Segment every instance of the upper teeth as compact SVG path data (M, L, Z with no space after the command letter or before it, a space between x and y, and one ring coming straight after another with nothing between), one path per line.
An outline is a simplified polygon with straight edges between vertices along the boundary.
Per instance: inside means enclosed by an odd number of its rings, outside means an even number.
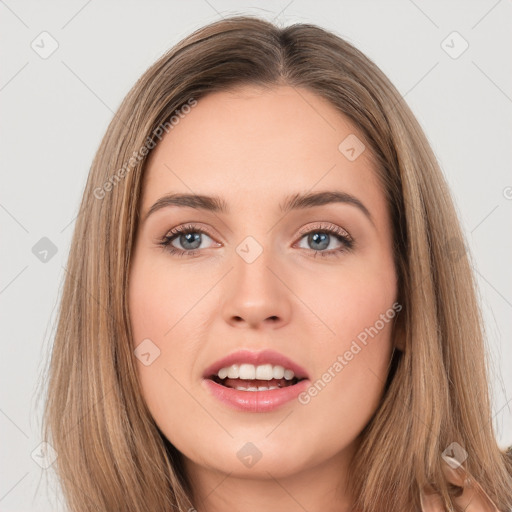
M255 380L253 379L263 380L282 379L283 377L287 380L292 380L295 375L293 371L278 365L274 366L270 364L267 364L255 366L251 364L234 364L220 369L217 374L220 379L228 378L232 379Z

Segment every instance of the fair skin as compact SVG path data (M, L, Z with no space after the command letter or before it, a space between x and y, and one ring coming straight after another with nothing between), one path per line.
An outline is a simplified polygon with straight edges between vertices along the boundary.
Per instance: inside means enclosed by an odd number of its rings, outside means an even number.
M312 384L324 375L364 329L374 325L397 299L397 285L392 253L392 234L388 208L368 147L352 162L337 147L351 133L364 140L359 131L327 101L308 91L284 86L265 89L245 86L232 91L205 96L152 151L145 176L138 229L130 275L129 300L134 348L148 337L160 350L160 356L147 366L137 362L143 395L156 424L183 456L186 470L194 491L194 505L199 512L279 510L283 512L302 510L349 511L353 501L346 488L349 466L357 446L357 437L373 415L381 398L393 348L391 320L306 404L294 399L267 412L239 411L218 400L205 389L202 374L209 365L238 349L277 351L305 368ZM279 206L290 194L340 191L358 199L370 214L352 203L337 202L281 213ZM221 197L230 209L224 213L171 205L146 214L161 197L171 193L198 194ZM176 256L158 244L173 228L186 224L196 225L195 237L175 236L171 245L178 251L194 250L194 255ZM343 228L355 242L350 250L331 233L324 246L302 233L318 233L320 229ZM235 249L250 235L263 250L250 264ZM248 468L236 454L249 441L262 453L259 461ZM322 258L321 251L333 254Z

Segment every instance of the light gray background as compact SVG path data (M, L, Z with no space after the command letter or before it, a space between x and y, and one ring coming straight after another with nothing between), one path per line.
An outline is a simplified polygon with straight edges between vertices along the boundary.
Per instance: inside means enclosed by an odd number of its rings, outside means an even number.
M0 195L1 247L0 301L2 314L0 413L0 507L1 511L57 510L53 480L47 490L45 477L52 470L42 470L30 456L40 443L41 401L37 401L41 377L51 343L52 327L78 205L92 158L115 110L138 77L167 49L198 27L230 14L251 12L287 25L293 22L311 22L337 32L372 58L397 86L422 124L451 186L474 261L494 369L492 382L495 429L501 447L512 444L512 385L511 312L512 308L511 241L512 177L510 173L512 110L512 5L510 0L454 1L289 1L259 2L210 0L178 1L28 1L0 0L1 68L0 81L2 166ZM469 48L456 59L447 54L441 43L455 30L469 43ZM44 264L31 250L42 237L49 237L59 251ZM44 30L58 42L58 50L44 60L31 48L32 43L49 48L49 40L40 42ZM445 42L457 53L463 42L452 37Z

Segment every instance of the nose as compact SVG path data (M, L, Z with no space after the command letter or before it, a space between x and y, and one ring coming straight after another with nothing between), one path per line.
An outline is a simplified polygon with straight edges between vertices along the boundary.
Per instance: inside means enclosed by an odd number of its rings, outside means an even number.
M287 277L276 260L266 256L269 251L264 251L255 261L248 263L236 253L234 257L234 268L227 277L227 284L223 291L223 316L226 322L235 327L245 327L254 329L267 328L279 328L289 323L292 312L292 293L287 286Z

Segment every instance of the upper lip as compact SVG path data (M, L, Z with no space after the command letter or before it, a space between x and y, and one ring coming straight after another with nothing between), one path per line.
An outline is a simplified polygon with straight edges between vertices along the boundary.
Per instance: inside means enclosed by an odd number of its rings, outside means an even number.
M273 350L268 349L260 351L240 350L234 352L223 358L218 360L209 366L203 373L203 378L209 378L217 374L221 368L228 367L234 364L252 364L256 366L266 364L279 365L294 372L296 378L299 379L309 378L305 369L287 357Z

